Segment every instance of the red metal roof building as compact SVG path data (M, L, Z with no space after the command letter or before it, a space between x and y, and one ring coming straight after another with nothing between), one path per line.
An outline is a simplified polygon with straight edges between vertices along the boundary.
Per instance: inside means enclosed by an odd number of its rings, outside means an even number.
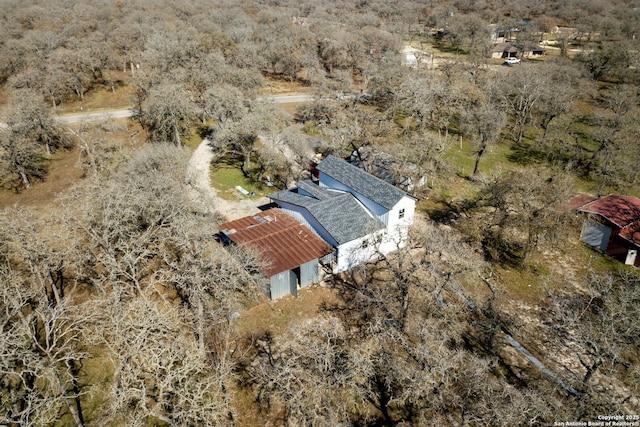
M305 286L318 280L318 260L334 251L327 243L298 221L279 209L271 209L258 214L238 219L220 225L219 229L224 236L242 248L249 248L259 253L265 264L264 273L271 279L271 297L276 298L288 293L296 294L297 285Z
M588 196L580 195L573 198L570 203L576 210L591 215L585 222L581 235L581 239L592 246L599 248L609 255L627 264L640 266L640 256L636 256L640 248L640 199L631 196L611 195L600 198L595 198Z

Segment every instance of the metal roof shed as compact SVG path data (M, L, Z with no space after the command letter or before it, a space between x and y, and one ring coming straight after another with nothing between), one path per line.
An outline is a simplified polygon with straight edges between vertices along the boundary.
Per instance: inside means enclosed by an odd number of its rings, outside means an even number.
M240 247L255 250L261 257L265 264L263 271L270 279L270 298L277 298L290 293L297 295L297 285L303 287L318 281L318 259L332 252L332 248L320 238L297 220L278 209L270 209L256 215L242 218L222 224L219 228L224 235Z
M615 195L609 195L598 199L583 195L575 196L569 203L578 211L589 215L585 220L581 234L581 240L588 244L601 250L610 256L626 264L640 267L640 258L638 254L640 250L640 199L631 196Z

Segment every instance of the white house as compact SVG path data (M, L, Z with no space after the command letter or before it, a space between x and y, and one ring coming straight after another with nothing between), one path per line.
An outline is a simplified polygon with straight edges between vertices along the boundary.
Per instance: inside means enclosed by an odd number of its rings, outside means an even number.
M398 188L341 159L329 156L317 166L319 173L319 184L307 180L299 182L296 188L271 194L269 198L283 210L309 227L327 242L335 251L332 259L334 272L341 272L372 259L380 254L386 254L405 246L409 227L413 222L416 199Z

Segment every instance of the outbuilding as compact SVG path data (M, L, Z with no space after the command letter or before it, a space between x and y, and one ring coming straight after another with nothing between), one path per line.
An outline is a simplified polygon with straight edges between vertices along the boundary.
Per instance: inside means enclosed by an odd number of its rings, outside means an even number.
M508 42L503 42L505 43L500 43L496 44L492 50L492 58L514 58L518 56L519 50L516 46Z
M578 195L571 200L571 206L579 212L587 214L581 232L581 240L593 247L626 264L640 267L640 257L637 253L640 249L640 199L631 196L617 195L610 195L600 198L583 195Z
M319 259L332 253L332 248L313 232L291 216L278 209L270 209L255 215L242 218L225 223L219 226L221 236L224 241L231 242L246 250L256 251L263 263L262 270L269 279L269 295L273 299L289 294L296 296L298 287L305 287L319 281Z

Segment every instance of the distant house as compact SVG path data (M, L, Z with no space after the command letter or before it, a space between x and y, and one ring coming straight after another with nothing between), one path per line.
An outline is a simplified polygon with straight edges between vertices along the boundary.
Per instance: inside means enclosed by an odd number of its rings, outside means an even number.
M342 272L382 254L386 254L405 246L408 234L408 229L413 221L416 199L405 192L351 164L333 156L329 156L316 167L318 174L318 184L308 180L299 182L296 188L285 190L269 195L270 199L282 209L312 229L334 249L332 264L334 273Z
M542 46L537 46L523 50L510 42L504 42L502 43L497 43L494 47L491 52L491 57L495 59L502 58L507 58L518 57L519 54L524 57L533 57L542 56L545 54L545 50Z
M319 259L332 253L333 249L313 232L289 215L278 209L271 209L252 216L246 217L225 223L219 226L222 239L227 242L232 242L241 248L254 250L261 258L265 275L269 278L270 288L270 297L274 299L289 294L297 295L297 287L304 287L319 281Z
M611 195L599 198L583 195L578 195L571 200L571 204L574 209L587 215L583 224L581 235L581 240L593 247L599 249L608 255L628 265L640 266L640 258L637 254L640 249L640 199L631 196Z
M496 44L492 50L492 58L504 58L517 57L519 50L516 46L508 42L505 42Z
M537 47L533 47L530 51L524 52L524 56L529 57L535 57L544 56L546 52L545 48L540 46L535 46Z
M503 28L498 27L495 25L490 25L491 33L491 41L495 43L503 43L507 40L510 35L510 30Z

